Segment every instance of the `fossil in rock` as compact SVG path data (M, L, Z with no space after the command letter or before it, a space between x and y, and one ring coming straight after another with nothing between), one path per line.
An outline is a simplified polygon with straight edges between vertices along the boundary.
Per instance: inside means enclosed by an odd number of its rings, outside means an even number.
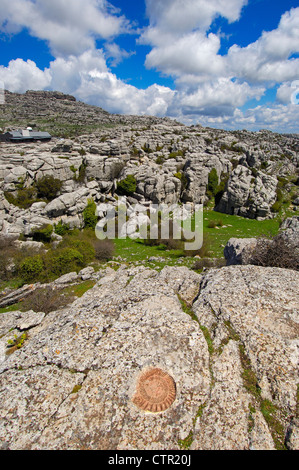
M164 411L170 407L174 401L176 396L176 387L173 378L167 373L158 368L154 368L142 374L138 382L136 393L133 398L133 403L143 410L155 413Z

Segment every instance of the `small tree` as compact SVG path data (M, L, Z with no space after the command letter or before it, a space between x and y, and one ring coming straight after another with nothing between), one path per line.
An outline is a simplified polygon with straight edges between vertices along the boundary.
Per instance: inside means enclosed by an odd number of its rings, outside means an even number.
M84 225L85 227L89 227L93 229L95 228L98 220L96 213L96 203L92 200L94 199L89 199L86 207L83 212Z
M58 179L55 178L51 175L47 175L37 180L35 184L38 198L46 199L48 201L55 199L62 186L62 182Z
M137 186L137 182L135 177L132 175L128 175L125 179L117 183L117 188L116 192L121 195L128 196L132 195L136 190Z
M208 179L207 192L213 196L215 196L217 192L218 184L218 177L217 172L215 168L213 168L210 172L208 176Z

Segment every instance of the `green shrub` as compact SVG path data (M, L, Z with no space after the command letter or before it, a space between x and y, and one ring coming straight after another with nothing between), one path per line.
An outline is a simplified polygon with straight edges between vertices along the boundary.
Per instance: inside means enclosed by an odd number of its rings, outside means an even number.
M156 159L156 163L159 165L162 165L164 163L165 157L160 155L160 157L159 155Z
M20 264L18 270L20 275L25 282L35 281L44 269L44 264L42 259L40 255L36 255L36 256L29 257L24 259Z
M58 193L61 189L62 185L62 182L58 179L55 178L51 175L47 175L43 177L36 181L35 186L36 186L37 196L42 199L47 199L45 200L50 201L56 198Z
M67 243L71 248L73 248L79 252L82 256L82 261L85 266L87 264L94 260L95 256L95 249L91 242L87 241L88 240L76 239L72 240L71 238L68 238Z
M36 196L36 192L34 188L30 187L31 188L27 188L19 189L16 194L16 195L12 193L8 192L5 192L4 195L8 202L20 208L25 209L29 208L33 203L37 202Z
M39 229L35 230L32 234L33 239L34 241L43 242L50 242L53 231L53 228L51 224L44 226Z
M55 225L54 230L57 235L63 236L70 232L70 228L69 224L65 224L61 221L59 221L58 224Z
M220 182L216 189L215 194L215 205L216 207L219 203L226 189L226 186L229 178L229 174L227 173L222 173Z
M123 180L118 182L117 185L117 190L116 192L121 195L128 196L132 195L136 190L137 186L137 182L135 177L133 175L129 175Z
M87 227L95 229L98 219L96 213L96 205L93 199L89 199L88 202L87 206L84 210L83 212L84 226Z
M216 195L218 186L218 177L217 172L215 168L213 168L210 172L208 176L208 180L207 191L213 195L214 196Z
M271 212L278 213L280 210L282 205L280 201L276 201L271 207Z
M73 248L62 248L57 250L56 254L52 253L48 255L47 259L47 263L48 271L56 275L62 275L72 271L77 271L78 267L80 270L84 265L84 256L77 249Z
M181 181L181 191L182 191L187 188L188 184L188 179L186 175L182 172L181 171L176 173L173 175Z
M79 173L77 178L76 181L82 183L84 182L86 175L86 171L87 165L83 163L82 163L79 168Z

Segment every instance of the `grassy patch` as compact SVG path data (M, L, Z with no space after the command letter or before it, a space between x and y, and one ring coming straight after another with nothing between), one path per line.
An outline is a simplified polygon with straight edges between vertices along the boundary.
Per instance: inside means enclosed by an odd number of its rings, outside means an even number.
M261 221L220 213L213 210L204 209L203 218L203 230L204 236L208 241L207 253L203 255L212 258L223 258L223 253L224 247L230 238L253 238L264 236L273 236L277 234L279 229L281 219L279 217L272 219ZM166 251L164 245L154 246L147 245L141 240L133 240L129 238L125 239L115 239L115 256L120 256L130 262L146 261L148 258L153 256L163 258L162 264L176 265L178 258L183 258L184 254L183 249L172 249ZM190 265L190 259L182 260L182 264Z
M212 210L204 210L203 231L209 235L210 245L210 256L215 258L222 257L224 247L230 238L250 238L262 236L276 235L278 232L280 224L280 219L278 218L260 221L253 219L249 219L237 216L220 213Z
M183 440L179 439L178 442L178 446L179 444L180 449L184 450L188 450L192 444L193 442L193 431L190 431L189 435Z
M21 308L21 303L16 303L18 304L11 305L7 307L1 308L0 309L0 314L3 313L11 312L20 310Z
M198 323L201 330L204 336L208 346L208 350L210 355L214 353L214 348L212 339L209 331L208 328L203 325L200 324L198 319L197 317L191 308L183 300L178 294L178 298L181 304L182 308L182 310L192 318L192 320L196 321Z
M271 432L274 443L277 450L286 450L285 442L285 436L284 427L280 421L278 416L280 411L270 400L264 399L261 403L261 411L268 425Z
M82 297L86 292L92 288L93 288L96 283L96 281L91 280L87 280L77 285L71 286L66 288L61 291L61 293L67 296L71 296Z

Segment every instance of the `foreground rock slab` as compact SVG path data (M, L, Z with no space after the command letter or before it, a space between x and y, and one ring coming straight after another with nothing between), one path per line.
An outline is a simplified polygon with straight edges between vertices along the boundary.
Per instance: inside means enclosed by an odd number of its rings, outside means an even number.
M276 449L276 435L262 412L262 401L266 398L279 408L285 443L290 448L299 448L296 412L297 402L299 327L298 273L281 269L235 266L211 270L205 275L199 275L183 267L166 267L160 272L141 267L129 268L122 266L116 271L110 270L94 287L68 307L39 318L37 322L29 322L26 339L21 347L7 356L7 340L18 333L18 318L10 322L6 318L1 330L0 399L1 410L0 439L2 449L67 449L160 450L188 448L195 449ZM244 357L245 353L252 373L256 375L262 398L257 398L244 379ZM139 400L136 396L149 399L150 407ZM170 389L165 393L164 384L170 384ZM159 411L150 413L141 407ZM153 405L152 399L161 404Z

